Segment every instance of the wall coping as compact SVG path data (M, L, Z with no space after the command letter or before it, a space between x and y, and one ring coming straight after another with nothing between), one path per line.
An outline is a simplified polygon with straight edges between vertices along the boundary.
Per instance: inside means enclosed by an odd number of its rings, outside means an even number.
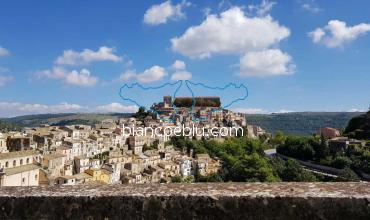
M169 196L176 195L199 196L209 196L213 197L222 196L232 197L236 196L257 197L315 197L319 198L323 197L328 198L370 198L370 183L362 182L349 182L321 183L317 182L313 183L301 182L285 182L283 183L180 183L158 184L134 184L124 185L120 184L110 185L91 185L63 186L55 187L51 186L33 187L4 187L0 188L0 197L48 197L69 196L73 197L88 196L136 196Z
M153 184L115 185L88 185L53 187L4 187L0 189L0 219L118 219L228 219L279 219L283 220L292 219L362 219L366 220L370 219L370 183L292 183L231 183Z

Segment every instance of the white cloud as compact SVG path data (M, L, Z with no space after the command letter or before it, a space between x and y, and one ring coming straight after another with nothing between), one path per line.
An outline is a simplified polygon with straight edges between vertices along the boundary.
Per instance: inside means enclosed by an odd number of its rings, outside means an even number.
M40 78L46 78L57 79L61 79L65 78L68 73L64 68L60 67L53 67L53 69L49 70L44 70L37 72L36 76L37 75Z
M284 109L282 109L276 112L273 113L290 113L295 111Z
M56 59L55 63L59 65L75 65L88 64L92 62L99 61L107 61L118 62L122 60L122 58L113 53L115 52L115 48L113 48L102 46L96 51L94 51L90 49L85 49L81 52L79 52L72 50L66 50L64 51L62 56L60 56Z
M271 11L273 7L276 3L277 2L274 2L266 0L262 0L260 4L258 5L249 5L248 8L251 12L255 12L258 16L263 16L267 14Z
M0 102L0 117L12 117L24 115L36 114L59 113L81 113L83 112L88 113L97 112L101 113L106 112L131 113L136 112L138 108L137 106L127 106L117 103L113 103L105 105L93 106L82 106L77 104L63 103L51 105L40 104L36 103L30 103L8 102Z
M288 54L284 53L278 49L270 49L261 51L253 52L249 52L243 55L240 59L240 76L267 76L282 75L286 75L293 74L295 70L295 66L292 63L292 58Z
M324 29L318 28L316 30L309 33L309 35L312 39L314 43L319 43L321 40L324 35L325 37L325 32L322 30Z
M183 70L187 67L186 66L185 62L180 60L176 60L172 65L171 68L175 70Z
M190 72L183 70L179 71L177 71L172 74L171 76L171 80L175 81L180 80L188 80L192 78L192 74Z
M182 36L171 39L172 46L172 50L187 56L195 58L200 58L209 57L213 54L239 54L251 51L262 50L278 44L282 40L286 38L290 35L289 29L283 26L280 26L278 22L274 21L270 16L248 18L244 13L240 7L234 7L218 15L208 15L205 20L199 25L188 28Z
M97 106L96 109L99 112L108 112L125 113L132 113L137 111L138 109L138 107L134 105L128 106L123 105L119 103L113 103L105 105Z
M163 67L155 65L150 68L145 70L141 73L135 73L137 72L133 70L129 70L122 74L121 73L120 80L125 81L132 79L137 79L139 82L144 83L149 83L161 80L163 77L167 75L167 73L165 69Z
M4 86L5 85L9 82L13 80L13 77L9 76L1 76L0 74L0 86Z
M261 5L255 6L249 6L249 10L257 10L258 17L247 17L240 7L233 7L223 12L219 15L208 15L204 21L199 25L188 28L182 36L171 39L172 46L172 50L192 58L204 58L212 56L214 54L235 54L240 55L240 72L239 76L256 76L285 75L294 73L294 67L291 56L277 49L278 43L290 35L289 29L281 25L270 16L265 16L272 8L275 3L267 1L262 1Z
M2 56L6 56L10 54L9 50L8 50L5 48L0 46L0 58Z
M363 35L370 31L370 23L361 23L357 25L351 26L347 26L345 22L337 20L330 20L326 26L322 28L318 28L308 34L312 39L314 43L319 43L324 45L330 48L340 47L355 40L362 35Z
M65 113L78 112L84 108L81 106L76 104L72 104L64 103L53 105L33 104L29 104L14 102L0 102L0 113L1 111L0 117L10 117L22 115L33 114L55 113Z
M247 114L262 114L269 113L266 110L258 108L236 108L231 111Z
M94 86L99 80L99 78L95 76L91 75L90 71L86 69L83 69L79 71L75 70L69 71L61 67L55 67L51 70L46 70L40 71L36 74L39 78L43 78L58 79L62 80L67 84L78 86L88 87L89 86Z
M315 2L316 1L310 0L312 1L308 1L304 3L301 5L302 9L303 9L314 14L318 13L322 11L322 9L317 6Z
M365 112L368 110L362 109L353 108L348 110L346 111L348 112Z
M167 1L160 4L151 6L151 7L145 12L143 21L145 24L154 25L164 24L165 23L169 20L177 20L182 19L186 17L185 13L183 12L183 8L189 6L190 4L189 2L183 1L181 3L174 5L169 1Z
M68 74L67 75L65 80L67 84L75 85L80 86L93 86L98 82L98 78L94 76L91 75L90 71L86 69L83 69L79 72L75 70L74 70Z
M172 64L170 69L171 69L174 71L171 76L171 80L175 81L180 80L188 80L192 78L192 74L188 71L186 69L186 64L185 62L180 60L177 60Z

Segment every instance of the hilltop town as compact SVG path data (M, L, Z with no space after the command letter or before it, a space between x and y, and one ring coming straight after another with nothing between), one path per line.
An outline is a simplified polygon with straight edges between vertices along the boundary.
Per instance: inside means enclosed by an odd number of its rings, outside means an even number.
M11 131L4 133L0 133L0 186L28 186L51 185L102 184L162 183L174 181L178 179L190 179L197 175L205 176L217 172L220 168L222 161L207 154L197 154L193 152L177 148L172 145L168 134L159 136L150 133L140 136L125 133L122 127L151 128L173 127L181 125L200 127L207 129L223 126L241 128L245 129L247 137L256 138L265 133L259 126L247 125L245 115L221 108L220 97L195 97L195 103L192 103L192 97L180 97L173 100L171 96L165 96L162 102L153 104L149 112L141 108L133 117L116 119L108 119L94 125L53 126L46 124L38 127L26 128L21 131ZM205 137L195 136L191 138L213 138L219 141L223 141L224 137ZM229 136L236 136L238 133L230 133Z

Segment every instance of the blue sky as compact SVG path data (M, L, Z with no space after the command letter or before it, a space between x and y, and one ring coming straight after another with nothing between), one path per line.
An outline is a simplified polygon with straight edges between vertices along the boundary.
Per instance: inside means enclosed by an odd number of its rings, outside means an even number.
M232 108L242 112L255 112L260 113L294 111L348 111L368 109L370 104L370 64L369 60L370 44L370 2L366 0L347 1L343 0L235 1L173 1L76 1L31 1L3 0L0 4L0 117L8 117L17 115L52 112L99 112L112 111L127 112L136 110L134 106L119 99L118 90L123 84L139 82L148 86L154 86L180 79L189 79L194 82L201 82L213 86L221 86L230 82L246 84L249 89L249 97L244 101L236 103ZM147 102L154 102L163 94L155 93L142 95L138 93L138 97L147 97ZM185 90L180 95L189 95Z

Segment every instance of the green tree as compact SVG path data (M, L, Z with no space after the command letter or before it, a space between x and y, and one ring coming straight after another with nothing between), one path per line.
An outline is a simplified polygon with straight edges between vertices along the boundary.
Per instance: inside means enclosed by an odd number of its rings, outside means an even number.
M171 182L175 183L179 183L183 181L182 180L181 176L177 175L172 177L171 178Z
M332 166L336 168L341 169L348 167L350 167L352 163L352 162L348 157L342 156L338 156L336 157L332 160L331 165Z
M304 182L313 182L317 181L316 177L311 173L310 172L303 169L296 160L290 159L286 161L285 168L282 174L282 179L285 181Z
M352 170L349 168L347 167L342 170L342 171L339 175L339 180L344 181L356 181L354 182L360 181L360 179L356 173Z

